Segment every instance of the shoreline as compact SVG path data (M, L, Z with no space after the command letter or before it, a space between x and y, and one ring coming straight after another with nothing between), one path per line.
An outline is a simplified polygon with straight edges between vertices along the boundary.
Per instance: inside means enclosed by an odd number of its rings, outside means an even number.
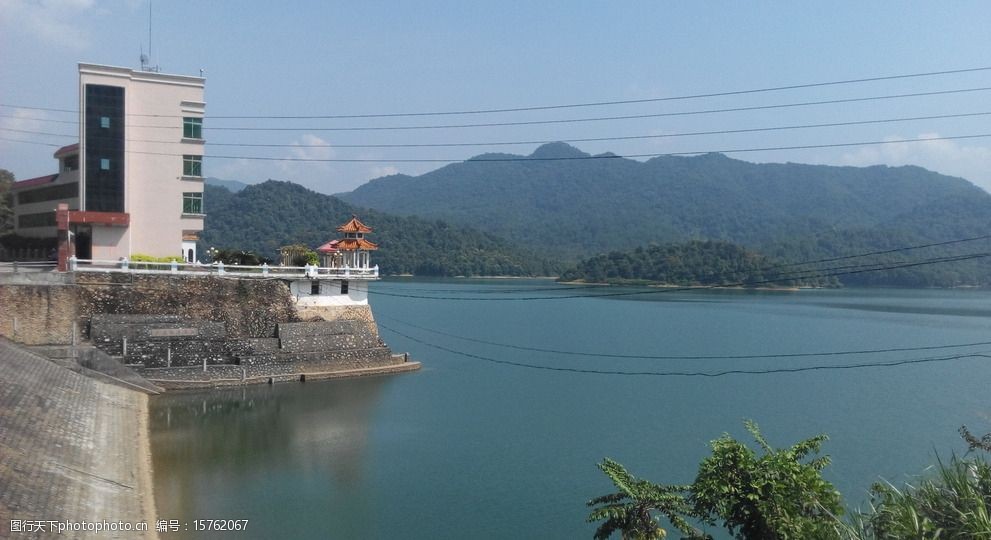
M138 471L138 492L141 499L142 513L151 525L148 532L145 536L150 539L155 540L159 538L156 527L153 525L158 518L154 488L153 459L150 441L150 412L148 404L149 396L143 393L138 394L138 412L137 416L138 426L138 447L136 459Z

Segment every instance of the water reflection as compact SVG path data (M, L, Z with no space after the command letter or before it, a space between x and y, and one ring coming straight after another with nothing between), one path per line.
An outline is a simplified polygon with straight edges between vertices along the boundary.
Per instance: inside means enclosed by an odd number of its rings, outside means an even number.
M285 507L295 502L279 495L281 491L307 498L306 503L328 510L342 507L337 498L347 493L349 511L363 514L372 510L354 507L364 500L352 495L361 491L368 450L369 430L380 395L391 377L372 377L353 380L279 384L157 396L150 401L153 460L158 511L160 519L254 518L253 533L259 533L286 518ZM280 508L253 508L249 494L252 490L268 493L267 501L280 501ZM245 494L245 501L229 500L231 493Z

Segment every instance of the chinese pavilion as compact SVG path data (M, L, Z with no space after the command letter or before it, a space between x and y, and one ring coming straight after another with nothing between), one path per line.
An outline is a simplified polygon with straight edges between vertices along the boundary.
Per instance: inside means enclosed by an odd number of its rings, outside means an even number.
M350 220L336 229L343 234L343 238L332 240L320 246L316 251L321 255L321 266L328 268L338 268L342 267L370 269L370 252L379 248L376 244L364 238L364 234L371 233L372 229L361 222L355 215Z

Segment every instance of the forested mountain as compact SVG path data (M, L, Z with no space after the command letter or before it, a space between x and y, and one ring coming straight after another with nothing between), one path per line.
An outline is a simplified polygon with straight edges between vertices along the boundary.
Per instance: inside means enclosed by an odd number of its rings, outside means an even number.
M450 220L545 249L570 260L612 250L630 249L650 243L681 242L692 239L716 239L759 248L789 240L805 239L831 231L849 231L859 238L871 230L897 231L913 241L942 239L987 231L991 215L991 196L963 179L941 175L916 167L843 167L795 164L754 164L714 154L691 157L664 156L642 162L626 159L582 159L590 156L564 143L544 144L528 157L490 153L415 177L396 175L376 179L340 197L350 202L392 213ZM514 157L516 161L491 161Z
M439 220L428 221L410 217L399 217L355 207L335 197L316 193L296 184L270 180L264 183L248 186L236 193L222 187L206 184L204 197L207 216L201 242L201 251L207 247L246 250L277 260L279 247L299 242L313 248L341 235L335 229L355 214L375 230L369 239L379 244L380 249L373 254L372 260L386 274L408 273L439 276L472 275L557 275L559 267L540 258L513 248L505 241L463 226L453 226Z
M643 162L620 158L596 159L562 142L541 146L532 155L487 154L415 177L396 175L376 179L341 197L354 203L394 213L444 219L477 228L535 248L572 263L595 255L651 245L702 240L729 241L785 262L816 260L991 234L991 195L963 179L946 176L913 166L844 167L796 164L755 164L716 154L687 157L663 156ZM969 261L907 267L880 272L848 273L840 281L850 285L936 286L991 285L991 259L982 258ZM855 262L896 263L990 250L991 242L985 241L894 253Z
M835 280L819 279L814 276L772 283L767 282L790 273L780 262L730 243L718 241L693 241L680 244L654 245L625 252L613 252L593 257L562 273L559 281L580 281L594 283L647 283L684 286L697 286L749 284L762 287L785 286L823 286L835 284Z

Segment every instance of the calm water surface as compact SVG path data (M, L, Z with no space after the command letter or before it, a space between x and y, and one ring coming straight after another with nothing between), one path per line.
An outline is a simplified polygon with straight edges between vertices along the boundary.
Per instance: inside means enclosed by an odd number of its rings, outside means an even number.
M227 538L590 538L594 527L584 523L586 499L612 491L612 485L594 466L604 455L617 459L638 475L666 483L690 483L710 441L725 432L746 438L741 420L756 419L772 444L783 446L824 431L831 437L824 450L835 460L826 472L852 507L864 503L869 485L881 477L902 482L934 462L934 456L964 449L955 431L963 423L980 432L991 431L991 404L986 396L991 367L987 359L969 358L896 367L713 377L604 375L527 369L459 355L454 350L496 360L593 370L707 372L886 362L991 350L991 346L867 355L744 360L654 360L581 357L505 348L432 333L409 324L478 340L538 348L629 355L747 355L913 347L991 341L991 293L984 291L841 290L762 293L735 291L672 293L628 297L543 300L519 299L556 293L511 291L552 285L536 281L386 281L373 284L371 302L387 344L424 362L421 372L347 381L312 382L155 397L150 404L158 517L191 523L195 519L249 519L248 531ZM409 296L516 298L510 301L420 299ZM166 534L166 538L206 538L191 532ZM447 349L433 348L398 333Z

